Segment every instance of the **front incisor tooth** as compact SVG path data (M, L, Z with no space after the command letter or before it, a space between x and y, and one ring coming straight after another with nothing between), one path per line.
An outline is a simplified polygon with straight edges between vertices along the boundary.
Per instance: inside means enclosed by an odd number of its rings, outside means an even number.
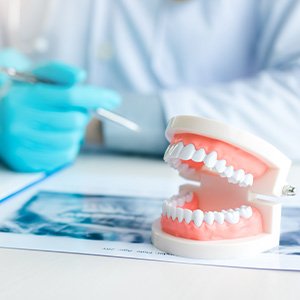
M171 211L171 217L173 221L176 219L176 206L172 206Z
M201 162L205 159L206 155L205 151L202 147L201 149L197 150L194 154L192 158L193 161L197 162Z
M162 214L164 217L167 213L167 204L168 203L164 202L162 208Z
M184 215L184 209L177 207L176 209L176 213L178 221L179 222L181 223L183 221Z
M170 157L170 155L173 150L173 149L175 146L174 144L170 144L166 150L164 156L164 161L168 161L168 160Z
M205 157L204 162L206 167L211 169L212 168L214 167L217 161L217 152L213 151L211 152Z
M167 210L166 214L169 219L171 215L171 212L172 206L169 204L167 204L166 207L166 212Z
M184 209L184 219L187 224L189 224L191 222L192 218L192 211L188 209Z
M171 154L171 157L174 158L178 158L179 155L184 147L184 146L183 142L180 142L176 144Z
M194 222L194 224L198 227L200 227L201 226L203 221L204 215L202 211L203 210L198 209L196 210L194 210L193 213L192 218Z
M185 146L181 151L179 155L179 158L183 160L190 160L193 156L196 150L193 144L189 144Z
M212 225L214 221L214 213L209 211L208 213L207 211L204 215L204 220L208 225Z
M218 160L214 167L215 170L219 173L225 172L224 171L226 168L226 160Z

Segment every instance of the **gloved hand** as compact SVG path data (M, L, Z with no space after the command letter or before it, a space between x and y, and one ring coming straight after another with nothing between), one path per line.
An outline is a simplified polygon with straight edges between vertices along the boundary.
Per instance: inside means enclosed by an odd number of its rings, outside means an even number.
M90 117L90 110L100 107L107 109L112 109L120 103L120 98L118 94L111 90L80 84L85 78L85 71L60 63L51 63L32 70L32 73L44 78L52 79L63 83L63 85L13 83L8 92L0 101L0 158L12 169L23 172L40 171L50 171L74 160L79 150L86 126ZM3 63L0 52L0 66ZM12 61L11 65L17 67Z

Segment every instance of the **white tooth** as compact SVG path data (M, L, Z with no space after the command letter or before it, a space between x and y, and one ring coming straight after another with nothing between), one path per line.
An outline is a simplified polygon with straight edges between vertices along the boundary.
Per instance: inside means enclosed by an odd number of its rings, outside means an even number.
M171 212L172 206L168 204L167 204L166 208L167 212L167 217L170 218L171 214Z
M181 163L180 159L176 159L172 158L170 159L169 159L168 163L170 166L171 167L177 169Z
M176 206L172 206L171 211L171 217L173 221L176 219Z
M184 214L184 210L181 208L177 207L176 209L176 213L178 221L181 223L183 220Z
M184 147L184 144L182 142L178 142L180 143L176 144L171 154L172 158L178 158L179 155Z
M175 206L176 208L177 204L177 199L175 200L171 200L173 201L169 202L171 206Z
M241 217L245 218L247 219L251 217L253 213L252 208L249 206L241 206L240 209L240 213Z
M189 193L185 195L184 200L185 198L185 202L191 202L193 198L193 194L194 193L190 192Z
M224 223L224 219L225 219L224 213L220 212L214 212L214 216L215 220L217 223L222 224Z
M167 204L168 203L164 202L162 208L162 214L164 217L167 213Z
M238 169L240 170L235 171L233 177L236 182L242 182L244 180L245 176L245 171L242 169Z
M171 157L174 150L176 147L176 145L179 143L176 143L172 144L168 152Z
M230 176L231 178L234 172L234 170L233 166L229 166L227 167L226 168L222 174L224 174L224 177L230 178Z
M187 170L187 169L190 167L186 164L183 163L179 165L178 168L177 168L179 172L183 172Z
M235 224L239 222L240 216L239 212L235 211L231 210L233 211L227 211L225 214L225 219L228 223L233 224Z
M188 160L192 158L196 150L193 144L189 144L187 145L182 149L180 155L179 153L179 158L183 160Z
M205 151L202 147L201 149L197 150L194 154L192 158L193 161L197 162L201 162L205 159L206 155Z
M215 166L214 167L215 170L219 173L225 172L224 171L226 168L226 160L218 160Z
M212 225L214 221L214 213L210 211L208 213L207 211L204 215L204 220L208 225Z
M192 211L188 209L184 209L184 218L186 223L189 224L191 222L192 218Z
M183 198L181 198L177 200L177 205L179 206L183 206L185 203L185 199Z
M211 168L210 169L214 167L217 161L217 152L213 151L211 152L205 157L204 162L207 168Z
M246 174L244 179L243 182L246 186L252 186L253 184L253 175L251 174Z
M228 177L228 182L231 183L236 184L237 182L233 176L229 178Z
M200 227L202 224L204 216L203 211L199 209L193 211L192 220L193 220L195 225L198 227Z
M175 146L175 144L170 144L166 150L164 156L164 161L168 161L171 155L170 155L173 150Z

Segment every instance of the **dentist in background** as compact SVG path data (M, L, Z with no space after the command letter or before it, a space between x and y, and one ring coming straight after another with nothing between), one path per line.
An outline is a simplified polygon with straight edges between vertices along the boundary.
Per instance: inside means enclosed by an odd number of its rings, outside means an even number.
M13 84L2 93L0 104L0 158L11 168L22 171L49 171L73 160L77 154L90 118L89 110L98 107L113 109L139 124L143 130L137 134L110 123L88 127L88 136L102 136L102 144L107 150L162 155L166 145L164 131L168 119L179 114L198 115L219 120L250 131L272 143L292 159L300 161L300 1L244 0L176 0L64 0L0 0L0 66L13 66L21 70L30 70L39 74L69 79L70 84L64 87L41 85ZM7 87L7 78L0 78L0 84Z

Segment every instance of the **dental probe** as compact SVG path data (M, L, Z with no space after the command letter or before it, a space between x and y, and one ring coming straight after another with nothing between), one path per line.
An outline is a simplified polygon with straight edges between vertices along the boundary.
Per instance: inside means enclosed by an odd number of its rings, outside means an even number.
M7 76L14 81L23 82L32 84L41 83L53 85L60 85L60 83L49 79L38 77L30 73L22 72L18 71L14 68L8 67L0 67L0 73L4 73ZM113 122L129 129L136 132L140 131L139 125L132 121L122 116L108 110L102 108L98 108L93 111L93 116L97 119L101 120L103 118Z

